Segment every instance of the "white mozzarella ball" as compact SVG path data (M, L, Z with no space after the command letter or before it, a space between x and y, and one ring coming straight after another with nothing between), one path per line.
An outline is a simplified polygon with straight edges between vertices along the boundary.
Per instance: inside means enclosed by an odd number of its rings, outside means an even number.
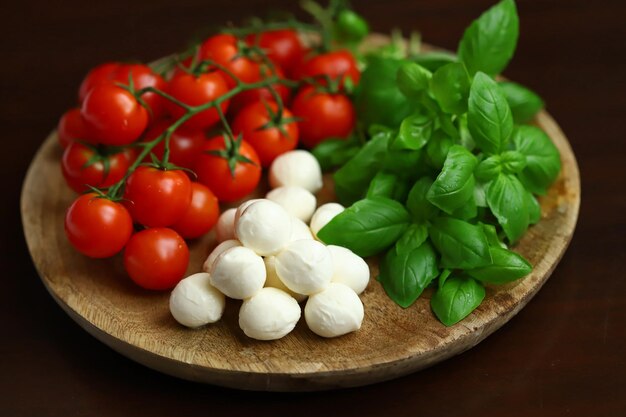
M310 227L312 232L315 237L317 237L317 233L336 216L345 210L345 207L338 203L328 203L321 206L317 209L313 215L310 223Z
M275 288L268 287L262 289L251 298L244 301L240 309L239 316L239 326L248 337L259 340L275 340L283 337L293 330L301 316L301 309L296 300L283 291Z
M235 239L234 228L236 209L232 208L225 211L221 214L215 227L216 234L216 238L218 242L222 242L226 240Z
M216 322L221 318L225 307L225 298L223 294L210 284L210 277L208 273L197 273L182 280L178 283L170 295L169 304L170 311L173 317L182 325L193 328Z
M316 209L317 203L316 197L310 192L302 187L292 186L282 186L270 191L267 195L267 199L275 202L280 205L291 215L305 222L308 222Z
M234 219L234 224L237 224L236 223L241 216L242 213L252 204L258 201L260 201L263 199L251 199L244 202L240 205L237 207L236 212Z
M270 168L269 175L270 186L273 188L284 186L296 186L301 187L313 193L315 193L321 189L323 184L321 168L316 158L309 152L302 150L293 150L285 153L277 157L273 162Z
M234 299L245 299L250 297L257 293L264 285L266 278L266 274L265 265L262 258L250 249L242 246L236 246L225 251L217 257L210 271L211 283L214 286L227 296Z
M368 285L370 277L370 272L369 267L365 260L348 249L340 246L328 245L327 247L331 254L334 268L333 276L331 281L344 284L348 286L358 294L362 293Z
M218 256L227 250L233 247L242 246L238 240L234 239L230 239L224 241L215 247L204 262L202 269L205 272L210 272L213 265Z
M358 330L361 326L364 316L364 310L362 302L356 293L346 285L338 283L331 283L325 290L309 297L304 311L306 323L312 331L320 336L329 338L343 335Z
M314 238L312 233L308 225L299 219L292 217L292 232L291 236L290 241L291 242L298 240L313 240Z
M266 270L266 278L265 287L271 287L279 289L287 293L294 298L298 303L304 301L308 296L291 291L280 279L276 271L276 265L275 267L276 258L275 256L271 256L264 259Z
M310 295L320 291L327 287L331 280L333 272L332 258L326 246L319 242L314 240L300 240L289 243L285 249L276 256L276 271L281 281L291 290L301 294Z
M241 213L235 224L235 233L237 237L244 246L253 250L258 254L264 256L273 255L280 251L290 241L292 230L292 225L291 216L279 205L269 200L263 199L254 202L247 206Z

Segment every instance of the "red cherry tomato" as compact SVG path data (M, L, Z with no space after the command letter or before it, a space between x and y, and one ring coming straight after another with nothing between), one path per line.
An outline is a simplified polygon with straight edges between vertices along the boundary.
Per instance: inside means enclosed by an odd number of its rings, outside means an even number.
M69 208L65 217L65 232L68 239L74 248L81 253L92 258L104 258L112 256L119 252L129 240L133 230L133 226L131 216L123 205L101 197L94 193L90 193L78 197Z
M243 108L252 103L263 100L268 101L274 101L275 99L269 88L258 88L256 89L246 90L238 94L232 98L229 110L232 114L236 114ZM287 104L290 97L290 90L285 84L275 83L271 85L278 94L283 102L283 103ZM269 68L264 68L262 65L261 70L261 77L255 81L259 81L274 75ZM275 75L280 78L284 78L284 75L282 71L279 67L274 67Z
M131 279L138 285L148 290L165 290L173 288L184 276L189 262L189 250L183 238L170 228L152 228L138 232L131 237L126 246L124 253L124 266Z
M135 159L135 152L131 149L127 149L121 152L115 153L99 153L93 148L88 147L78 142L73 142L64 151L61 164L62 173L68 185L77 193L81 193L89 189L88 185L98 188L105 188L114 184L122 179Z
M108 62L97 66L90 70L85 77L82 82L79 89L79 103L82 103L92 88L101 83L106 82L111 80L115 71L120 67L120 63L114 62Z
M328 75L332 80L341 77L342 85L346 77L351 78L352 82L355 86L359 83L360 77L360 73L355 58L350 52L343 50L331 52L314 56L305 61L299 71L300 77L312 77L320 75Z
M132 94L123 88L112 84L102 83L93 88L87 95L82 104L81 114L85 124L88 136L96 142L108 145L121 146L130 144L139 138L146 128L148 123L148 112L137 100Z
M296 32L292 30L276 30L248 36L246 40L249 45L257 45L267 53L269 59L273 62L278 65L284 70L286 74L291 75L292 70L298 65L304 53L304 48Z
M195 171L198 176L198 181L209 187L220 201L231 202L242 198L254 190L258 184L261 174L261 167L259 159L254 149L244 141L232 144L229 152L223 136L211 138L204 146L202 153L196 162ZM234 176L229 167L229 159L211 153L211 151L230 153L230 159L235 163ZM252 162L244 162L241 157L246 158Z
M267 108L269 108L275 114L278 110L278 104L271 102L256 102L242 109L237 115L232 126L235 134L242 134L244 139L254 148L261 162L262 166L268 167L276 157L290 150L293 150L297 146L299 133L297 123L292 121L281 125L283 132L277 127L263 127L274 121ZM282 118L285 119L293 118L292 112L284 108Z
M127 181L124 196L127 201L126 205L135 221L148 227L160 227L169 226L179 221L188 208L191 201L192 188L189 178L183 171L175 170L161 170L153 167L139 166L129 177Z
M135 90L140 90L149 87L153 87L162 91L166 90L167 84L160 75L155 73L147 65L139 64L125 64L119 66L117 70L113 73L112 81L127 85L129 84L129 77L132 73L132 77ZM156 120L163 116L164 113L165 99L156 93L148 92L141 96L142 100L146 103L151 110L152 114L152 119Z
M314 88L310 86L302 89L298 94L294 100L292 108L293 113L298 117L302 119L298 124L300 135L300 139L305 146L311 148L327 138L346 138L351 132L355 123L355 111L352 103L345 95L324 93L316 92Z
M245 82L254 82L259 76L259 64L256 62L246 57L236 57L240 53L237 39L235 36L227 34L219 34L206 39L200 47L198 56L200 61L206 59L211 60L227 68L236 77ZM226 82L230 88L235 87L236 81L230 77L225 75Z
M195 182L191 184L192 188L192 197L191 202L187 210L179 221L171 227L186 239L192 239L197 238L203 235L213 228L219 217L220 211L217 197L212 192L210 189L199 183Z
M202 130L192 130L179 128L171 135L169 144L170 148L169 162L184 168L193 169L196 161L207 138ZM171 120L159 120L144 136L144 141L149 141L153 140L164 132L171 124ZM162 141L151 150L160 160L163 156L164 150L164 141ZM148 156L146 161L151 161Z
M201 105L214 100L228 92L228 88L225 80L219 71L214 71L196 76L183 72L176 73L170 82L168 88L168 92L175 98L186 104L193 106ZM190 119L184 123L185 128L190 129L204 129L212 126L219 121L219 116L216 108L210 108L195 115ZM185 114L185 109L170 101L167 101L166 106L170 114L177 120ZM226 100L221 105L222 112L226 112L230 101Z
M57 132L59 142L63 149L67 148L69 144L78 139L84 141L88 141L85 126L80 113L80 108L73 108L64 113L58 123Z

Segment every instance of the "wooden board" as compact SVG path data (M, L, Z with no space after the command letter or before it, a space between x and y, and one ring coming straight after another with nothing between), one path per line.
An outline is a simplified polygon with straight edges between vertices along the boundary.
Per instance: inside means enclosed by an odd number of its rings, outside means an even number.
M576 160L568 141L554 120L544 111L535 120L550 136L561 153L563 169L559 178L546 196L540 199L543 219L528 231L516 248L534 265L534 271L527 277L514 284L488 288L485 300L479 308L459 324L447 328L434 317L429 304L431 292L427 290L414 305L407 309L400 308L387 297L379 283L373 279L361 297L365 306L365 317L361 331L334 339L323 339L310 332L302 319L292 334L278 341L262 342L247 338L237 325L239 302L229 300L224 317L220 322L197 330L184 329L173 320L168 309L169 293L145 291L137 287L125 275L119 256L106 260L91 260L75 252L67 242L63 229L64 212L76 195L65 185L60 170L61 151L54 132L49 136L32 161L23 186L21 204L23 226L31 256L45 286L56 301L74 320L91 334L120 353L153 369L185 379L242 389L277 391L311 391L364 385L398 377L432 365L471 348L504 324L522 309L543 285L561 258L573 234L580 204L580 179ZM196 273L215 243L212 232L203 239L190 243L191 257L188 273ZM376 262L371 260L372 278L377 274ZM326 200L331 193L327 187L320 199Z

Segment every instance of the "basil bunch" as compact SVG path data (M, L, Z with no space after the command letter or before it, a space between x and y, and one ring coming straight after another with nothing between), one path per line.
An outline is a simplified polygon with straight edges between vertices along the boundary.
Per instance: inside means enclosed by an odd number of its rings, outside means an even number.
M430 306L441 322L448 326L455 324L473 311L485 297L484 283L503 284L526 276L533 268L523 257L506 247L517 242L529 227L540 219L540 207L534 195L543 195L559 174L561 167L559 152L544 132L536 127L516 124L527 122L543 107L543 102L535 93L516 83L494 81L493 77L504 69L513 55L518 37L519 22L514 0L503 0L475 20L464 33L456 56L445 54L422 55L386 64L377 59L372 71L379 72L384 68L393 68L395 84L389 84L390 76L386 75L386 89L401 106L385 117L368 117L366 123L370 138L361 148L349 144L349 154L336 143L321 146L338 148L338 160L347 159L334 175L338 199L349 207L321 229L317 236L326 243L345 246L361 256L382 255L379 280L390 297L403 308L410 307L429 285L436 287ZM380 91L370 91L363 84L360 89L362 114L372 114L367 107Z

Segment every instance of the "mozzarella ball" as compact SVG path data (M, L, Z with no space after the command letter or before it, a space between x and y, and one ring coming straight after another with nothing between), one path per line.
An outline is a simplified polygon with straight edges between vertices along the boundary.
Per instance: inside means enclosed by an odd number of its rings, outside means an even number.
M241 213L235 224L235 234L244 246L253 250L258 254L264 256L274 255L282 249L290 241L292 230L292 225L291 216L279 205L269 200L264 199L256 201L249 205Z
M271 165L269 173L269 181L272 188L284 186L297 186L305 189L314 194L321 189L323 184L321 168L316 158L309 152L302 150L293 150L285 153L277 157Z
M313 215L310 223L310 227L312 232L315 237L317 237L317 233L328 223L336 216L345 210L345 207L340 204L336 203L328 203L321 206L317 209Z
M301 316L301 309L296 300L283 291L275 288L267 287L262 289L250 299L244 301L240 309L239 316L239 326L248 337L259 340L272 340L279 339L283 337L293 330Z
M185 326L193 328L216 322L221 318L225 307L225 298L223 294L210 284L210 277L208 273L197 273L182 280L178 283L170 295L169 304L170 311L175 320Z
M328 245L327 247L331 254L332 258L334 271L331 281L334 282L345 284L358 294L362 293L368 285L370 277L370 272L369 267L365 260L348 249L340 246Z
M298 240L313 240L314 238L312 233L308 225L302 221L294 217L292 219L292 232L291 236L290 241L291 242Z
M327 287L331 280L333 272L332 258L326 246L319 242L314 240L300 240L292 242L286 246L284 250L277 255L275 264L277 273L281 281L291 290L301 294L310 295L320 291Z
M234 299L243 299L251 297L259 291L264 285L266 278L266 271L263 259L251 250L242 246L236 246L225 251L217 257L210 271L211 283L214 286L227 296Z
M264 259L266 269L266 278L265 287L271 287L279 289L287 293L291 296L298 302L304 301L308 296L291 291L280 279L277 274L275 265L276 259L273 255Z
M237 207L234 219L234 224L237 224L236 223L241 216L242 213L252 204L258 201L260 201L263 199L251 199L242 203L242 204Z
M236 209L232 208L223 212L220 216L217 223L215 228L216 234L216 238L218 242L222 242L226 240L233 239L235 238L234 229L234 224Z
M308 222L316 209L317 203L316 197L312 193L301 187L295 186L283 186L274 189L267 194L267 199L275 202L283 207L290 215L299 219L304 222Z
M325 290L309 297L304 311L306 323L312 331L320 336L329 338L343 335L358 330L361 326L364 315L364 310L362 302L356 293L346 285L338 283L331 283Z
M238 240L234 239L230 239L224 241L215 247L209 255L205 261L202 268L203 271L209 273L217 257L227 250L233 247L242 246Z

